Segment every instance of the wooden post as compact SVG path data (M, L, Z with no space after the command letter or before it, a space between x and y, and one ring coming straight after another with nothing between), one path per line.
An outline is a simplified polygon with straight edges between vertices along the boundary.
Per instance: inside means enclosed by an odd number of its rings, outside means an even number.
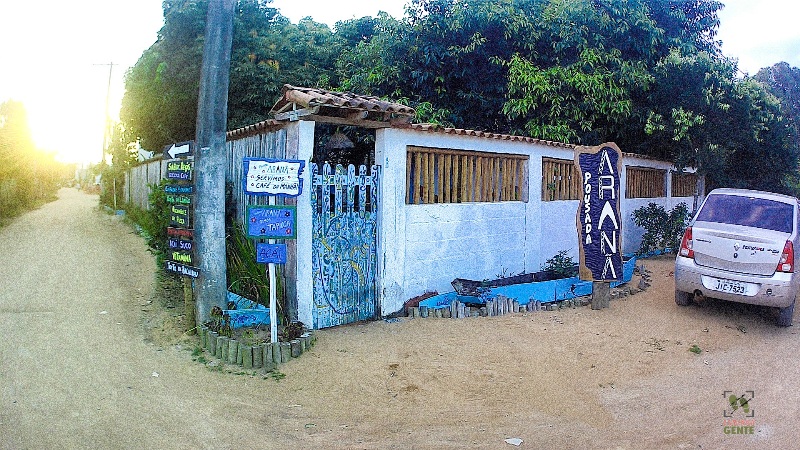
M610 302L610 283L606 282L599 282L595 281L592 285L592 291L591 310L599 310L608 307Z
M183 282L184 300L184 324L187 334L192 335L196 333L198 324L196 324L195 313L195 305L192 287L192 280L188 277L182 277Z

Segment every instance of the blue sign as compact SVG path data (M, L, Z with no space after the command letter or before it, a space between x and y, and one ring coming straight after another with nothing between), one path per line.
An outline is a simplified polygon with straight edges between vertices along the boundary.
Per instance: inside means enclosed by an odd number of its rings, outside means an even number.
M244 158L243 163L243 190L246 194L255 195L272 195L292 197L300 196L302 190L302 181L301 176L305 162L300 160L287 160Z
M185 194L189 195L194 193L194 185L165 185L164 188L165 193L170 194Z
M622 223L620 212L620 176L622 164L621 159L622 153L614 143L607 143L596 147L577 147L575 157L575 162L580 171L582 190L582 195L577 216L577 225L580 247L580 279L592 281L621 281L623 276L623 269L621 249Z
M247 215L248 225L247 229L248 237L255 238L282 239L296 239L296 206L290 205L254 205L248 207L248 213Z
M259 263L266 263L285 264L287 261L287 248L286 244L278 244L258 243L256 246L256 261Z

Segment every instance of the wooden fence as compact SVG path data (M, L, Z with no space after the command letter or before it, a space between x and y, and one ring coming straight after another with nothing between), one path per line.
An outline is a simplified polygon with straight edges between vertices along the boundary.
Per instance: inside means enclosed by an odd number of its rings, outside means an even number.
M578 200L581 194L582 188L580 177L576 168L573 160L567 160L547 158L542 158L542 201L571 200Z
M673 172L672 176L671 195L674 197L688 197L693 196L697 193L698 176L694 173L681 173Z
M445 203L519 201L527 201L527 155L502 154L485 152L451 150L417 147L409 147L406 164L407 204L422 204Z
M125 175L125 188L126 192L125 199L127 203L132 204L142 209L149 210L149 197L151 190L151 186L156 186L166 176L166 162L159 158L142 163L137 166L131 167Z
M626 198L658 198L666 196L666 170L628 166L626 172Z

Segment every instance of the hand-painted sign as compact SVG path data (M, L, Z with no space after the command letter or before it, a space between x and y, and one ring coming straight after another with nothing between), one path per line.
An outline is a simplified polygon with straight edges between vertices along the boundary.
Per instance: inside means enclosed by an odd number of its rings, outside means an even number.
M172 159L180 157L185 157L193 155L195 146L193 141L187 141L168 145L163 148L163 160Z
M168 237L168 248L172 250L191 251L194 249L193 241L171 237Z
M181 185L175 184L173 185L164 185L164 192L168 194L175 194L190 195L194 193L194 185Z
M276 244L258 243L256 246L256 259L257 263L266 263L285 264L287 260L287 248L286 244Z
M174 226L181 227L189 227L189 207L184 205L176 205L172 204L174 205L170 205L170 224Z
M188 181L192 179L193 162L185 160L175 160L167 163L167 179L183 181Z
M300 195L302 191L302 181L301 176L305 162L298 160L286 160L264 159L245 158L243 162L243 189L245 193L255 195L273 195L295 197Z
M167 236L174 238L178 238L193 239L193 229L186 229L171 227L167 227Z
M191 205L193 202L193 196L189 195L176 194L172 194L166 193L166 199L167 203L176 204L187 205Z
M248 207L248 236L252 238L296 239L296 207L289 205L253 205Z
M174 250L174 251L169 252L169 257L172 261L182 263L189 264L193 264L193 252L187 251Z
M168 260L165 260L165 270L182 275L191 277L196 278L199 276L199 269L188 265Z
M619 281L623 278L621 249L622 225L620 210L620 178L622 163L622 153L614 143L608 143L595 147L578 147L575 151L575 163L580 172L583 193L577 214L577 225L580 254L580 279L590 281Z

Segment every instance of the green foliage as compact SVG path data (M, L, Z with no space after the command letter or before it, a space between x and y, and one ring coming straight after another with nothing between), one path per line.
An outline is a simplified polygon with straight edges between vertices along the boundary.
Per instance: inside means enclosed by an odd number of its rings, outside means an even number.
M228 286L229 291L269 307L269 281L265 265L256 262L256 251L254 241L248 238L240 225L234 223L228 227L226 243Z
M558 276L558 277L565 278L571 277L577 275L577 264L569 254L568 250L562 250L546 261L541 267L541 271L551 272Z
M125 175L132 163L136 161L136 144L128 142L134 139L127 135L124 127L120 124L116 124L112 132L110 144L107 150L111 156L111 165L102 163L100 167L101 173L101 184L100 203L114 209L119 209L123 208L125 200Z
M303 19L296 26L280 15L263 0L240 0L237 5L233 34L228 102L228 129L237 128L266 119L270 108L279 97L283 84L330 87L335 59L340 52L338 41L326 25ZM194 138L206 16L208 0L196 0L181 2L164 2L165 22L156 42L148 48L126 75L126 89L120 115L127 129L140 138L143 148L158 149L167 144Z
M663 206L652 203L634 210L632 214L634 223L645 230L639 250L641 254L668 249L675 253L678 249L683 232L689 219L688 206L684 203L680 203L667 213Z
M55 161L54 156L37 149L31 136L26 109L22 103L10 100L0 104L0 224L24 212L56 198L56 192L67 177L64 165Z
M625 151L674 161L678 169L692 165L706 178L708 187L727 186L800 193L800 178L794 175L799 151L797 70L778 65L755 79L738 77L736 62L723 57L716 36L722 2L714 0L637 0L623 1L527 0L411 0L401 21L384 14L338 22L335 32L307 18L294 25L263 0L240 0L234 24L228 123L229 129L263 120L285 83L347 91L397 100L417 109L417 121L591 145L614 140ZM125 97L121 114L127 130L149 149L194 137L198 85L207 0L164 3L165 23L157 40L127 74Z
M693 344L688 350L693 353L699 355L701 352L702 354L702 350L697 344Z
M169 204L166 199L166 194L163 187L171 183L167 180L161 180L158 185L149 185L150 193L148 197L150 206L149 210L143 210L130 204L126 205L126 214L128 218L139 226L146 240L148 245L156 256L158 265L161 266L166 258L168 250L167 243L168 241L166 229L170 226L169 211Z

